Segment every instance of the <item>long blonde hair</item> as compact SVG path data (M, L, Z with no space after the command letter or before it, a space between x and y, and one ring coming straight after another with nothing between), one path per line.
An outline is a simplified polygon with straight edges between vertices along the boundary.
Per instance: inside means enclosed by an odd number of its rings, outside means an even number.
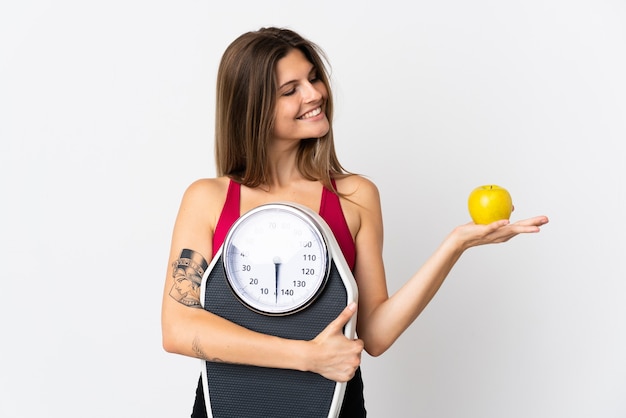
M339 162L335 151L332 127L333 105L332 93L330 88L328 60L321 49L292 30L270 27L243 34L230 44L224 53L218 71L217 86L215 137L215 156L218 175L225 175L249 187L256 187L269 182L269 170L267 148L273 133L275 105L277 97L276 64L293 49L299 49L314 66L320 81L326 86L328 94L325 110L330 128L324 137L303 139L300 143L297 155L297 166L305 178L322 182L325 187L336 192L331 182L332 178L348 174Z

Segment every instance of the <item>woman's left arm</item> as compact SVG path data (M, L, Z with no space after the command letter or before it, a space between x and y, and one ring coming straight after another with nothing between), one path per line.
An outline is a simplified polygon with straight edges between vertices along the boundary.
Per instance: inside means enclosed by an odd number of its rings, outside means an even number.
M359 288L359 306L357 326L358 335L364 342L366 351L373 356L378 356L385 352L419 315L432 299L453 267L465 250L475 246L505 242L519 234L539 232L541 226L548 222L548 217L540 216L512 223L505 220L486 225L478 225L470 223L456 227L425 262L401 288L389 298L388 294L382 256L383 238L382 216L378 192L374 184L364 179L364 183L356 194L359 211L359 228L356 236L357 258L354 274Z

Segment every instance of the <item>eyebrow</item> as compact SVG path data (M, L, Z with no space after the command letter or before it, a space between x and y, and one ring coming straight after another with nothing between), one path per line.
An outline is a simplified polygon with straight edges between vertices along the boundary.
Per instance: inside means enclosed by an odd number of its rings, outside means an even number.
M282 89L287 86L294 83L297 83L298 81L297 79L293 79L286 82L279 86L278 90ZM311 65L311 69L308 74L309 76L313 73L317 72L317 68L312 64Z

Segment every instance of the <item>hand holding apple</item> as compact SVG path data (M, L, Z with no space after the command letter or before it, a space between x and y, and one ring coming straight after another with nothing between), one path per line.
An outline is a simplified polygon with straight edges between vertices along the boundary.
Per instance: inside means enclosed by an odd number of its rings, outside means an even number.
M468 207L471 218L477 224L489 224L498 220L509 219L513 209L512 199L509 193L505 188L495 185L484 185L476 188L470 193L468 201Z

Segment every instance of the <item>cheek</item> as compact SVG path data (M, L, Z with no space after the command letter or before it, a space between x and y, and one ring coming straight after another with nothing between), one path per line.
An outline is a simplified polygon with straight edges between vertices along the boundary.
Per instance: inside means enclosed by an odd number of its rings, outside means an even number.
M323 83L322 84L320 81L318 90L319 92L322 96L325 101L328 97L328 91L326 87Z
M297 106L289 105L284 105L277 109L274 115L274 130L279 130L294 122L294 120L298 115L299 108Z
M328 90L325 84L321 81L320 81L313 84L314 87L321 96L322 96L323 100L327 100L328 98Z
M272 133L274 137L278 137L282 136L282 133L286 131L287 122L283 116L276 114L275 119L272 130Z

